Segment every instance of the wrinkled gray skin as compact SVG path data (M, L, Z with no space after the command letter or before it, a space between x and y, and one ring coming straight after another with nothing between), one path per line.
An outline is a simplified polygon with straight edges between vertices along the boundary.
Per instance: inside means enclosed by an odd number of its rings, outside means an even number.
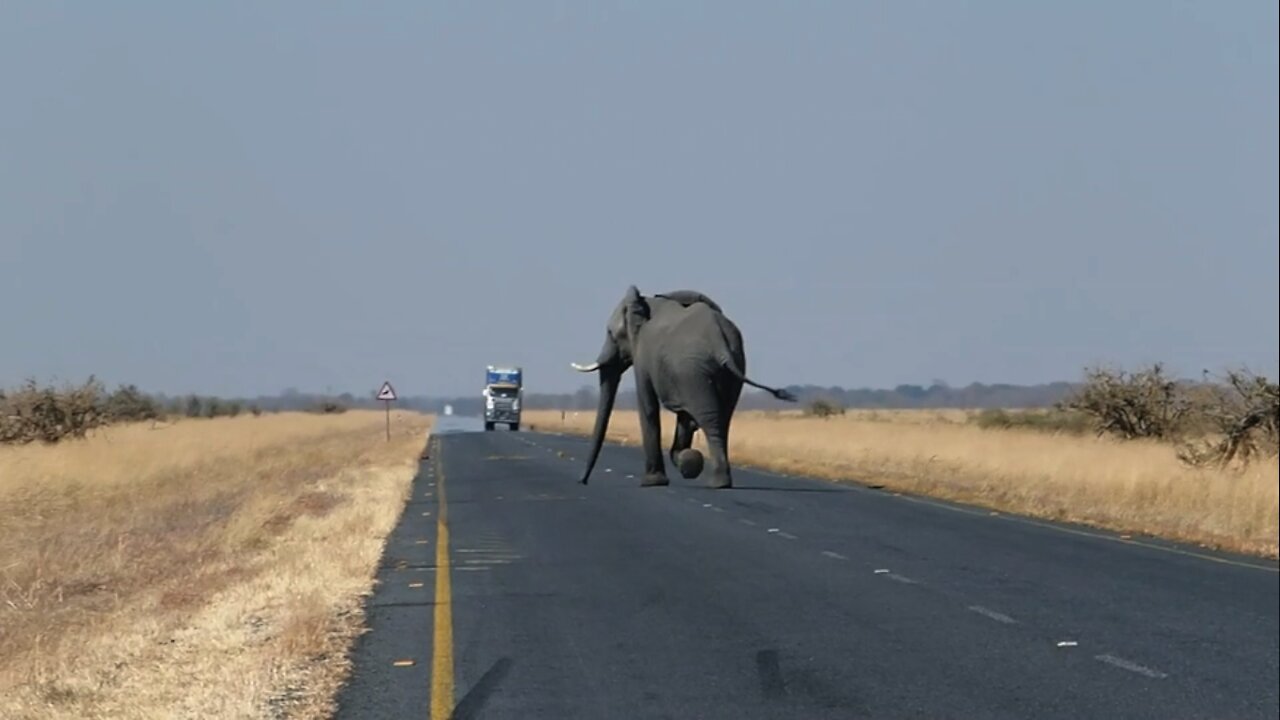
M609 317L604 344L595 363L587 366L572 364L580 372L599 372L600 395L590 454L580 483L586 484L600 453L622 375L633 366L646 466L641 486L669 485L661 447L660 408L664 407L678 417L669 456L675 465L681 452L691 446L695 431L702 429L709 449L713 488L730 488L733 484L727 449L730 425L744 383L763 389L783 400L796 401L788 392L763 386L745 377L746 365L741 334L716 303L701 293L685 290L643 297L633 284Z

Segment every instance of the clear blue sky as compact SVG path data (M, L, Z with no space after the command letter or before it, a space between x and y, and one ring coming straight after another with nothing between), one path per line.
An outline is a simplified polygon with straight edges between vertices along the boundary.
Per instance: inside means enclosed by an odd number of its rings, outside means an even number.
M522 363L535 390L575 390L584 380L567 363L594 359L608 313L632 282L645 292L695 287L718 299L744 331L751 374L761 382L860 385L1076 380L1084 364L1164 361L1183 375L1242 363L1271 374L1278 368L1277 4L1273 2L635 2L376 3L3 3L0 19L0 381L82 379L89 374L164 392L273 393L284 388L368 392L390 377L402 394L478 393L486 362Z

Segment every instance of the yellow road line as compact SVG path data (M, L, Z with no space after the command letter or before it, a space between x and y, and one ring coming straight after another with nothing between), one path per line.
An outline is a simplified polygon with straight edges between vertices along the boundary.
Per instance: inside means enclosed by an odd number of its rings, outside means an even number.
M445 483L442 459L442 443L437 443L435 458L438 498L435 603L434 610L431 703L431 720L446 720L453 714L454 698L454 659L452 629L449 539Z

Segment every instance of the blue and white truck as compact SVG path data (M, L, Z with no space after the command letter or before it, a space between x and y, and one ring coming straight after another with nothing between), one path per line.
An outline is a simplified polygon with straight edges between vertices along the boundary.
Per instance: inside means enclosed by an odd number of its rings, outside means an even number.
M522 368L497 366L487 366L486 383L482 394L485 400L484 421L485 431L492 431L498 423L504 423L513 431L518 431L520 427L522 398L523 394Z

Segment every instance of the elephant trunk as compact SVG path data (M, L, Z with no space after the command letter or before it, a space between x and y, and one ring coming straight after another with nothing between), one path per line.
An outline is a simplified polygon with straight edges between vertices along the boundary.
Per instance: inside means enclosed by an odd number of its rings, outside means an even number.
M602 448L616 396L620 384L621 372L615 364L609 364L599 367L599 402L593 431L592 444L585 470L580 483L586 485Z

